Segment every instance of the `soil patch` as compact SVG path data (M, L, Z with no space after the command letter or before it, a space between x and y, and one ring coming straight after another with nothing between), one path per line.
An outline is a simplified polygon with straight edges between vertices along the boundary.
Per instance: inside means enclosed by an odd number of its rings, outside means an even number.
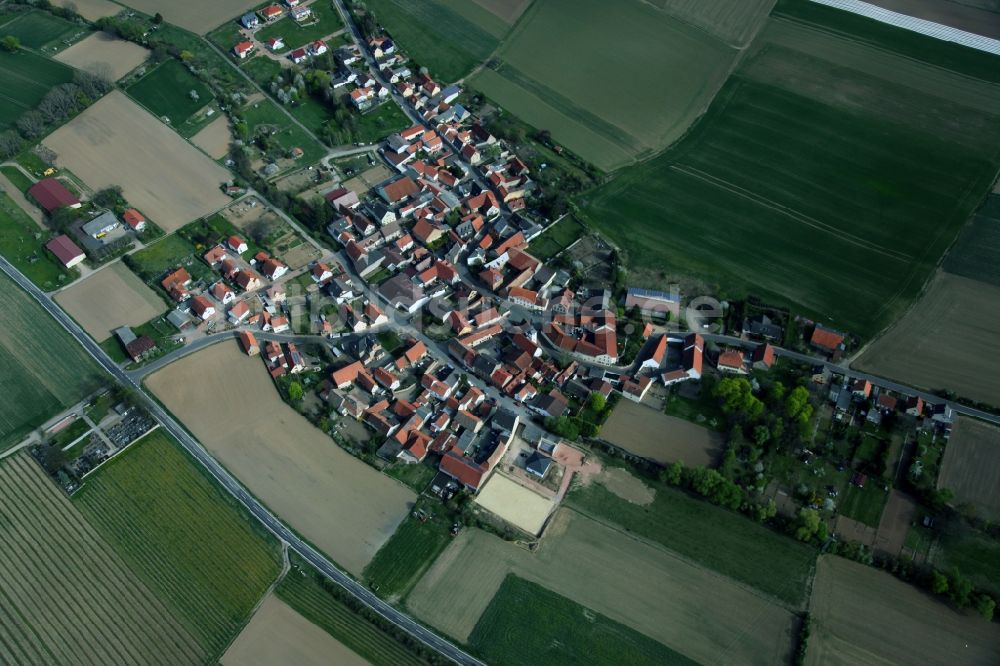
M597 481L615 495L632 503L640 505L650 505L655 497L655 491L647 486L640 480L622 468L612 467L606 469L597 477Z
M110 337L113 329L122 326L138 326L163 313L166 309L164 302L144 283L121 262L116 262L91 274L59 293L55 299L98 343Z
M143 63L150 52L143 47L128 41L115 38L102 31L93 34L54 56L55 59L76 68L115 80L119 79Z
M954 504L972 503L982 517L992 520L1000 520L1000 428L966 417L959 417L954 424L944 455L938 479L938 487L950 489L954 494Z
M665 414L641 404L626 400L621 400L601 430L601 438L631 453L665 464L680 461L689 466L713 466L721 449L722 439L719 434L692 422Z
M235 342L224 342L185 357L150 376L145 382L161 401L197 436L204 446L273 511L352 574L360 577L369 561L395 530L416 498L412 491L354 458L281 400L261 360L244 355Z
M229 145L233 138L230 130L228 121L225 116L220 116L194 135L191 140L194 145L200 148L213 159L217 160L226 156L229 150Z

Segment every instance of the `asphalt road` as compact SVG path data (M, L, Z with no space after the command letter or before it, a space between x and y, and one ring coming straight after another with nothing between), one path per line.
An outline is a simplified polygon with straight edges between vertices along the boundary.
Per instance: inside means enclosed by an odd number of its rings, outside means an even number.
M479 665L483 663L380 599L372 592L345 573L286 526L245 489L175 419L144 391L143 387L118 366L67 314L4 258L0 257L0 269L28 293L81 344L88 353L119 383L134 390L143 401L146 409L183 447L209 471L216 480L271 532L318 570L377 613L427 646L458 664Z

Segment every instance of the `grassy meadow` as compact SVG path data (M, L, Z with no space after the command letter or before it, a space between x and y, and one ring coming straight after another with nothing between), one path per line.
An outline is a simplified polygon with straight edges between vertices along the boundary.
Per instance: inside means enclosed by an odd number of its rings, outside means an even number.
M207 653L219 656L247 620L255 606L281 570L279 544L199 468L163 430L155 430L90 478L72 498L77 507L159 597L165 600Z
M26 50L21 50L15 53L0 50L0 109L0 131L13 127L17 119L26 112L35 108L45 95L53 86L71 81L73 76L72 69L56 61L48 59ZM4 30L0 30L3 36L10 34Z
M844 31L851 26L835 12L820 26L780 12L784 2L706 114L679 145L655 159L622 172L613 182L589 194L583 201L586 218L625 250L639 281L655 284L680 273L723 285L723 297L755 294L770 302L789 305L799 313L865 336L873 335L907 308L992 182L1000 159L1000 88L968 75L978 71L979 53L970 53L967 67L949 71L930 48L924 61L916 60L897 42L934 42L909 32L878 49Z
M35 301L4 274L0 273L0 287L4 294L4 325L0 331L0 388L5 397L0 403L0 452L16 443L32 430L63 409L67 408L99 388L103 382L103 375L97 365L61 326L56 323Z
M194 115L213 99L211 91L205 84L187 70L182 63L174 59L168 59L136 82L128 87L127 94L148 109L156 116L169 118L171 126L184 136L194 135L204 124L199 122L189 122ZM193 90L199 98L194 99L191 95Z
M47 229L43 229L33 220L5 193L0 192L0 253L33 282L45 291L51 291L71 281L80 275L77 268L66 269L44 246L52 234Z
M500 666L533 663L576 665L581 664L634 664L695 666L696 662L624 625L531 582L509 574L479 620L469 639L469 645L489 663Z

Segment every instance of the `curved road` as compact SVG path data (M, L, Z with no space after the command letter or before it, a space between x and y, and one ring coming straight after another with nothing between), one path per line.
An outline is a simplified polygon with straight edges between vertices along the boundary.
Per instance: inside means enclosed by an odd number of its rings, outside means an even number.
M274 535L287 544L314 567L384 618L405 631L425 645L458 664L479 666L483 663L380 599L368 589L341 570L287 527L255 498L217 461L165 410L155 401L147 395L141 386L107 356L101 348L64 312L46 295L4 258L0 257L0 269L28 293L61 325L73 336L98 363L122 385L134 389L151 415L194 457L211 473L213 477Z

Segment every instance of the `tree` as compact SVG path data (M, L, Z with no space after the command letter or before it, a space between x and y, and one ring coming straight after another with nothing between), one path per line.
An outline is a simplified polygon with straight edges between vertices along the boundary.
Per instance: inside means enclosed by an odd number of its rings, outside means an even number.
M98 206L109 208L114 208L122 197L122 187L114 185L100 190L94 195L93 200Z
M948 591L949 585L948 577L936 569L931 572L930 585L931 591L936 594L944 594Z
M62 467L66 460L66 457L60 447L49 445L45 450L42 456L41 463L44 469L50 474L54 474Z
M667 484L675 486L680 485L681 481L682 481L684 468L682 462L677 461L663 470L661 471L660 476L661 481Z
M751 422L759 418L763 412L764 404L752 394L752 387L747 379L740 377L728 377L719 381L712 389L712 395L720 401L723 411L728 415L741 416Z
M0 45L5 51L13 53L18 51L21 46L19 39L15 36L11 35L7 35L0 40Z
M296 402L300 401L303 397L303 389L302 385L298 382L292 382L289 384L288 391L289 397L291 401Z
M182 50L179 55L179 59L183 62L188 62L192 60L195 56L191 51L187 50Z
M189 92L189 97L190 97L192 101L196 102L200 100L200 96L196 89L191 89Z
M805 542L809 541L814 537L825 539L826 535L825 523L824 525L819 514L815 509L804 508L800 510L795 535L798 540ZM821 538L820 536L821 527L823 533Z
M953 568L950 573L949 590L950 597L957 607L964 608L968 606L970 602L970 598L973 588L972 583L961 574L957 568Z
M156 14L155 12L153 19L153 23L157 25L161 24L163 22L164 18L161 13L157 12Z
M981 594L976 596L975 605L976 610L987 622L992 621L996 604L995 600L989 594Z
M591 410L598 413L603 412L606 407L606 399L603 394L596 391L590 395L589 404Z
M46 124L44 119L38 111L33 110L29 110L22 115L16 122L17 129L25 138L34 139L44 134L46 129Z
M21 137L14 130L8 130L0 134L0 159L7 159L15 155L20 152L23 145Z

